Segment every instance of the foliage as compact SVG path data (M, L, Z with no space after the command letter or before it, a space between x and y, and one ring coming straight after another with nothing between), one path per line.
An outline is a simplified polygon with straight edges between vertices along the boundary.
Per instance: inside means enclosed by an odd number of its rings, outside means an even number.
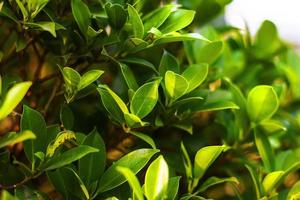
M300 57L291 45L280 39L276 26L271 21L264 21L253 38L248 31L225 25L220 17L230 0L180 0L175 4L168 0L161 1L111 0L102 1L92 0L15 0L1 0L0 5L0 134L0 186L3 200L18 199L147 199L151 200L225 199L300 199L299 167L300 123Z

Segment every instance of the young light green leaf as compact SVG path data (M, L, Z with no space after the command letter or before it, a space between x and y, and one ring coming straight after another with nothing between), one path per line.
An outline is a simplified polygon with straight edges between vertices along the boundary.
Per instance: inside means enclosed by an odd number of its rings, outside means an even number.
M147 143L154 149L156 149L156 146L154 140L149 136L145 134L138 132L134 131L130 131L130 135L131 134L139 138Z
M113 118L120 123L121 123L125 122L124 115L125 113L129 113L128 109L126 105L120 97L111 90L108 86L104 85L100 85L100 86L98 89L99 92L101 97L102 102L105 108L111 116Z
M274 170L275 166L275 156L269 140L267 136L258 128L260 127L258 127L254 128L255 143L258 150L260 156L264 164L265 169L269 172L271 172Z
M4 118L10 114L21 101L24 97L32 84L32 82L31 82L27 81L29 82L24 82L18 83L11 88L9 90L5 96L0 107L0 120L4 119Z
M167 71L165 74L165 86L167 94L174 102L176 100L185 94L189 87L189 84L187 80L182 76L171 71Z
M106 163L106 153L105 144L99 133L98 133L96 129L94 129L84 140L82 144L90 146L99 149L99 151L85 156L79 160L78 168L78 172L83 182L88 186L89 186L95 181L99 180L104 171Z
M198 51L194 52L197 63L206 63L211 64L217 59L220 54L222 50L223 44L221 41L216 41L207 44L200 49L200 51Z
M298 183L297 181L289 191L287 197L287 199L292 200L296 200L300 198L300 181L298 181Z
M1 198L0 199L5 200L18 200L20 199L15 196L11 195L8 191L4 190L2 190L1 194Z
M26 21L28 18L28 12L24 5L20 0L16 0L16 2L19 8L20 9L23 16L23 21Z
M129 113L124 113L124 117L127 125L129 128L136 128L141 127L147 124L147 123L142 121L139 117L133 114Z
M75 97L75 96L78 91L78 84L80 83L81 77L79 73L75 70L69 67L64 67L62 71L63 77L65 84L65 94L64 94L66 99L68 103L72 101Z
M213 163L226 148L226 146L206 146L197 151L195 158L193 176L194 174L194 179L193 186L196 187L199 181L202 177L211 164Z
M105 6L105 10L108 17L109 22L112 27L117 29L121 29L124 25L126 22L127 18L127 14L124 8L119 4L111 4L109 1Z
M159 28L165 21L169 16L171 13L173 9L177 7L176 5L167 5L153 11L143 18L143 21L145 21L144 25L145 29L145 33L147 33L152 27Z
M89 9L87 5L81 0L71 0L71 7L73 16L80 30L83 35L86 35L88 28L91 24L91 14Z
M120 63L119 63L121 70L123 76L127 84L128 88L134 90L135 92L138 88L138 85L136 81L135 77L132 71L126 64Z
M190 92L199 86L204 81L207 76L208 72L208 64L194 64L190 66L183 72L182 76L188 81L189 85L188 89L187 89L186 93Z
M129 169L135 174L137 173L144 167L154 154L155 154L160 151L159 150L153 149L138 149L126 155L117 161L105 171L101 178L99 183L99 187L97 193L102 192L104 192L112 189L120 185L126 181L125 177L118 173L116 168L119 166L128 168Z
M252 122L258 123L264 120L271 118L276 111L277 111L279 104L277 95L273 87L265 85L259 85L261 86L257 86L250 91L248 95L247 102L247 109L249 117Z
M172 12L166 20L161 26L160 29L162 33L168 33L180 30L184 28L190 24L193 20L195 15L195 11L182 9L179 9L174 12Z
M284 132L288 130L287 129L281 122L274 120L266 120L260 123L260 127L261 127L263 131L269 135L272 135L284 133Z
M39 112L34 110L29 107L24 105L23 108L23 113L21 119L21 131L29 130L33 132L36 136L36 140L26 141L24 143L24 150L27 157L33 164L34 162L34 152L39 152L37 151L46 152L47 145L47 132L46 125L45 121L43 117Z
M178 193L179 186L179 182L181 177L177 176L175 177L171 177L169 180L168 186L167 189L167 198L165 199L170 200L174 200L176 197Z
M130 111L141 119L148 115L153 109L155 106L158 100L158 89L160 81L160 79L155 81L147 83L141 86L135 93L132 98L130 106Z
M2 137L0 139L0 148L2 148L8 145L13 145L20 142L31 139L35 139L36 137L33 132L29 131L23 131L19 133L13 132L11 132L6 134Z
M63 153L48 160L42 167L45 170L51 170L62 167L66 165L70 164L75 161L80 159L88 154L98 152L99 150L95 148L88 146L84 145L80 145L80 146L70 149Z
M159 156L157 159L152 162L147 170L145 177L145 183L144 187L145 191L145 196L146 196L148 200L157 200L164 199L165 196L167 191L169 176L169 172L168 165L164 159L163 156Z
M105 71L99 70L90 70L84 74L83 75L80 80L79 84L78 85L78 90L81 90L85 88L92 83L98 79L104 72Z
M179 73L179 63L175 56L174 56L170 53L165 50L164 51L164 52L160 62L159 68L159 72L161 76L165 76L165 74L168 70L172 71L176 73Z
M129 22L131 23L133 30L134 37L139 38L143 38L144 32L144 26L142 21L138 13L138 12L133 6L129 5L128 4L128 8Z
M267 194L271 193L275 188L276 190L276 188L278 184L281 179L281 178L284 173L284 171L276 171L272 172L266 175L263 180L262 185L264 192Z
M137 178L133 172L129 169L125 167L124 167L119 166L115 169L124 176L128 182L133 191L133 193L137 200L143 200L144 198L143 191L141 186Z

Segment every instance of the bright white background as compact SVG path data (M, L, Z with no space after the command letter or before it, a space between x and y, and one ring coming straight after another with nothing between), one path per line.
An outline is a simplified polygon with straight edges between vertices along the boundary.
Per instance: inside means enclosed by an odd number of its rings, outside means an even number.
M261 23L264 19L268 19L275 23L279 30L280 36L300 47L300 0L234 0L227 8L225 16L225 20L230 24L238 27L244 29L244 20L247 22L249 27L252 34L255 33Z

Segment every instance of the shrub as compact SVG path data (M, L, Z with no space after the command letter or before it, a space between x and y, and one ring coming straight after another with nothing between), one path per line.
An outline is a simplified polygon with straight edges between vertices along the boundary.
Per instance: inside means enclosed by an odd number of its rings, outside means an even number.
M281 40L273 23L267 20L263 23L254 37L250 36L249 31L226 26L219 17L230 0L189 1L179 0L176 4L171 1L75 0L66 1L52 0L1 0L0 5L0 73L0 149L0 187L2 191L2 199L146 199L153 200L172 199L298 199L300 194L298 170L300 166L298 155L300 142L299 132L300 128L299 102L300 96L300 58L290 44Z

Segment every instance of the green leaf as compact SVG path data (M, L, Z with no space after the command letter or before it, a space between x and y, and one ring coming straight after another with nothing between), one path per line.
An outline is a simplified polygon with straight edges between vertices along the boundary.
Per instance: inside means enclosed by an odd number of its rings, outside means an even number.
M144 59L136 57L127 57L119 60L122 62L124 62L134 64L140 65L146 67L150 69L157 74L158 74L158 73L154 65L150 62Z
M156 146L154 140L149 136L145 134L138 132L134 131L130 131L130 135L131 134L139 138L147 143L154 149L156 149Z
M255 129L254 127L255 143L257 148L260 156L264 164L265 169L269 172L273 171L275 167L275 156L269 140L267 136L257 127Z
M127 84L128 88L134 90L135 92L138 88L138 85L136 81L135 77L132 71L126 64L120 63L119 63L121 70L123 76Z
M281 178L284 173L284 171L276 171L272 172L266 175L263 180L262 185L264 192L267 194L271 193L275 188L276 190L276 188L278 184L281 179Z
M205 181L196 192L197 194L200 193L204 192L205 191L209 188L213 186L227 182L236 183L234 184L239 184L239 182L236 177L219 178L217 177L211 177L206 180Z
M190 24L193 20L195 15L195 11L182 9L179 9L174 12L173 11L162 25L161 24L160 31L163 33L168 33L180 30L184 28Z
M54 37L56 37L56 31L55 26L56 26L54 22L41 21L39 22L29 22L25 23L28 27L32 28L36 28L41 30L49 32Z
M264 120L271 118L277 110L279 106L278 98L276 93L273 87L265 85L261 85L255 87L249 92L247 100L247 109L249 117L252 122L258 123Z
M158 45L175 42L187 41L194 40L199 40L208 41L208 42L210 41L201 35L197 33L183 33L173 32L168 34L167 34L160 37L155 40L154 39L153 46Z
M75 161L80 159L88 154L98 152L99 150L95 148L88 146L84 145L80 145L80 146L70 149L63 153L48 160L42 168L45 170L51 170L62 167L66 165L70 164Z
M217 58L220 54L222 50L223 44L221 41L217 41L209 43L204 46L199 50L194 53L195 54L196 62L199 63L205 63L212 64Z
M35 139L37 137L30 131L23 131L19 133L13 132L11 132L6 134L2 137L0 139L0 148L2 148L8 145L13 145L20 142L31 139Z
M80 80L80 81L78 85L78 91L81 90L85 88L92 83L98 79L104 72L105 71L99 70L90 70L84 74L83 75Z
M133 114L129 113L125 113L124 116L126 123L129 128L136 128L141 127L147 125L147 123L142 121L139 117Z
M7 191L6 190L2 190L1 199L4 200L18 200L20 199L12 195Z
M104 171L106 163L106 153L105 144L99 133L98 133L96 129L94 129L84 140L82 144L90 146L99 149L99 152L94 153L87 155L79 160L78 170L79 174L82 179L83 182L88 186L89 186L95 181L99 180Z
M300 195L300 181L298 181L298 183L297 181L289 191L287 197L288 198L286 199L293 200L299 199Z
M75 70L69 67L64 67L62 71L63 76L65 84L65 97L68 103L72 101L75 97L75 96L78 91L78 84L80 83L81 77L79 73Z
M46 152L47 144L47 134L46 124L44 119L42 115L37 111L36 111L25 105L23 107L23 113L21 119L21 131L29 130L33 132L36 136L36 140L26 141L24 143L24 150L27 157L33 164L34 162L34 153L37 152L41 151L42 152Z
M169 172L168 165L164 159L163 156L159 156L158 158L151 163L147 170L145 177L145 186L144 184L145 196L146 196L148 200L157 200L164 199L165 196L167 191L169 176Z
M71 7L73 16L82 34L86 36L86 35L88 28L91 24L91 14L89 9L87 5L81 0L71 0Z
M159 150L151 149L138 149L126 155L117 161L105 171L100 180L98 192L104 192L112 189L120 185L126 181L125 177L118 173L116 168L119 166L128 168L129 169L135 174L137 173L144 167L154 154L155 154L160 151Z
M126 105L120 97L111 90L108 86L104 85L100 85L98 89L99 92L101 97L102 102L105 108L111 116L112 117L117 121L120 123L121 123L125 122L124 115L125 113L129 113L128 109Z
M185 94L189 87L189 84L187 80L182 76L171 71L167 71L165 74L165 86L167 94L174 102L176 100Z
M21 101L24 97L32 84L32 82L31 82L27 81L29 82L24 82L18 83L11 88L9 90L5 96L0 107L0 120L1 120L8 116L15 108Z
M155 80L157 81L150 82L143 85L135 92L132 98L130 106L130 112L134 114L140 118L144 118L146 116L152 111L156 104L158 100L158 89L160 81L161 80Z
M263 131L269 135L273 135L285 132L287 131L287 129L281 122L274 120L266 120L260 123L260 127L261 127Z
M187 179L189 185L192 180L193 176L193 170L192 163L189 156L187 151L185 147L183 142L181 142L181 149L183 161L184 166Z
M260 180L258 176L258 172L257 174L252 167L248 165L245 165L245 166L249 172L251 176L251 178L253 182L255 190L257 200L258 199L260 199L261 195L260 184Z
M167 5L153 11L146 16L144 17L143 21L145 21L144 25L145 29L145 33L147 33L152 27L159 28L165 21L169 16L171 13L173 9L177 7L177 5Z
M109 22L112 27L117 29L121 29L123 27L127 20L127 14L124 8L119 4L112 4L108 2L109 3L105 4L105 10L108 17Z
M206 64L194 64L190 66L183 72L182 76L188 81L189 85L188 89L187 89L186 93L190 92L197 88L203 82L207 76L208 72L208 65Z
M139 38L143 38L144 32L144 28L143 23L137 11L133 6L129 5L128 4L128 8L129 22L131 23L133 30L134 37Z
M181 177L177 176L176 177L172 177L169 179L169 183L167 189L168 187L167 194L167 198L165 199L170 200L174 200L176 197L178 192L179 186L179 182Z
M177 59L171 54L165 50L164 51L164 52L160 62L159 68L159 72L161 76L165 76L165 74L168 70L171 71L176 72L174 73L179 73L179 63Z
M193 173L194 177L194 179L193 186L196 187L200 179L202 178L206 171L209 167L219 156L226 148L226 146L206 146L197 151L195 158L194 169Z
M23 21L26 21L28 18L28 12L24 5L20 0L16 0L16 2L19 8L20 9L23 16Z
M119 166L115 169L124 176L128 182L133 191L133 193L137 200L143 200L144 198L143 191L141 186L137 178L133 172L129 169L125 167L124 167Z

